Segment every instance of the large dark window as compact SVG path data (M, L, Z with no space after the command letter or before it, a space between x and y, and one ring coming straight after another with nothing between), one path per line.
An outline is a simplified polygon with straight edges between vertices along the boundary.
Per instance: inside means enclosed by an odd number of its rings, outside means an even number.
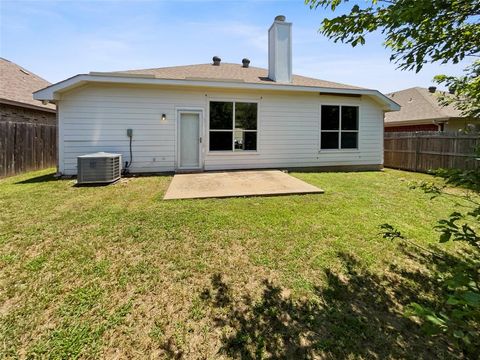
M320 138L321 149L354 149L358 148L358 107L353 106L322 105L321 110L321 140Z
M257 103L237 102L229 102L211 101L210 106L209 139L209 147L210 151L257 151L257 118L258 114Z

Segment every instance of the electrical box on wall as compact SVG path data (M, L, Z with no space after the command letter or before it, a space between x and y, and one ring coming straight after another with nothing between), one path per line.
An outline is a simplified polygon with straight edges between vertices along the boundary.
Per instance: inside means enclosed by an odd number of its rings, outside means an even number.
M128 137L132 137L133 135L133 129L127 129L127 135Z

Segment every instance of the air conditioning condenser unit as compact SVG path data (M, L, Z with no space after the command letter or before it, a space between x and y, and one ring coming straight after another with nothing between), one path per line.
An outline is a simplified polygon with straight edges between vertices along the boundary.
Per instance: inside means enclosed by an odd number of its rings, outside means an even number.
M101 152L83 155L77 157L77 184L92 184L111 183L121 179L121 166L122 162L120 154L116 154Z

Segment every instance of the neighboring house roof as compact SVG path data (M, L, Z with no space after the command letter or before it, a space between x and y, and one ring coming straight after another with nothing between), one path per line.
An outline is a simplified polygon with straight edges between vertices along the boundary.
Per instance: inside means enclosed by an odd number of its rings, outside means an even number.
M180 66L159 68L131 70L115 72L121 74L152 75L157 78L166 79L189 80L203 80L226 81L238 81L247 83L258 84L285 85L285 83L278 83L268 78L268 69L253 67L244 68L241 64L223 63L217 67L211 64L203 64ZM287 85L296 86L321 87L336 89L363 89L359 87L296 75L292 75L292 82Z
M388 97L398 103L401 107L400 111L385 114L385 126L402 125L407 125L432 123L436 121L446 121L451 118L456 118L461 117L460 111L456 110L452 104L444 107L439 104L438 99L440 92L431 93L427 88L415 87L387 94Z
M80 74L36 92L34 98L40 100L55 100L59 98L59 94L87 83L145 84L152 85L167 85L237 89L313 92L329 94L362 95L369 96L382 105L385 111L395 111L400 109L397 103L376 90L362 88L349 85L295 75L290 83L276 82L268 78L268 70L254 67L243 68L241 64L222 63L219 67L211 64L205 64L125 71L111 72L92 72L88 74Z
M33 99L33 92L50 85L50 83L37 75L6 59L0 57L0 103L7 103L19 106L32 107L49 111L55 111L55 104L50 104L44 105L39 101Z

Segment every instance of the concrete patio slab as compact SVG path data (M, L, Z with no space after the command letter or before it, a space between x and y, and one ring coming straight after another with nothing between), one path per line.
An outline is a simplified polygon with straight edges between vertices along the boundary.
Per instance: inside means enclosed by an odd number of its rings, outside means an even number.
M263 171L245 171L217 172L186 174L176 174L173 179L164 197L164 200L177 199L212 198L251 196L285 195L296 194L324 193L323 190L278 170L267 170Z

